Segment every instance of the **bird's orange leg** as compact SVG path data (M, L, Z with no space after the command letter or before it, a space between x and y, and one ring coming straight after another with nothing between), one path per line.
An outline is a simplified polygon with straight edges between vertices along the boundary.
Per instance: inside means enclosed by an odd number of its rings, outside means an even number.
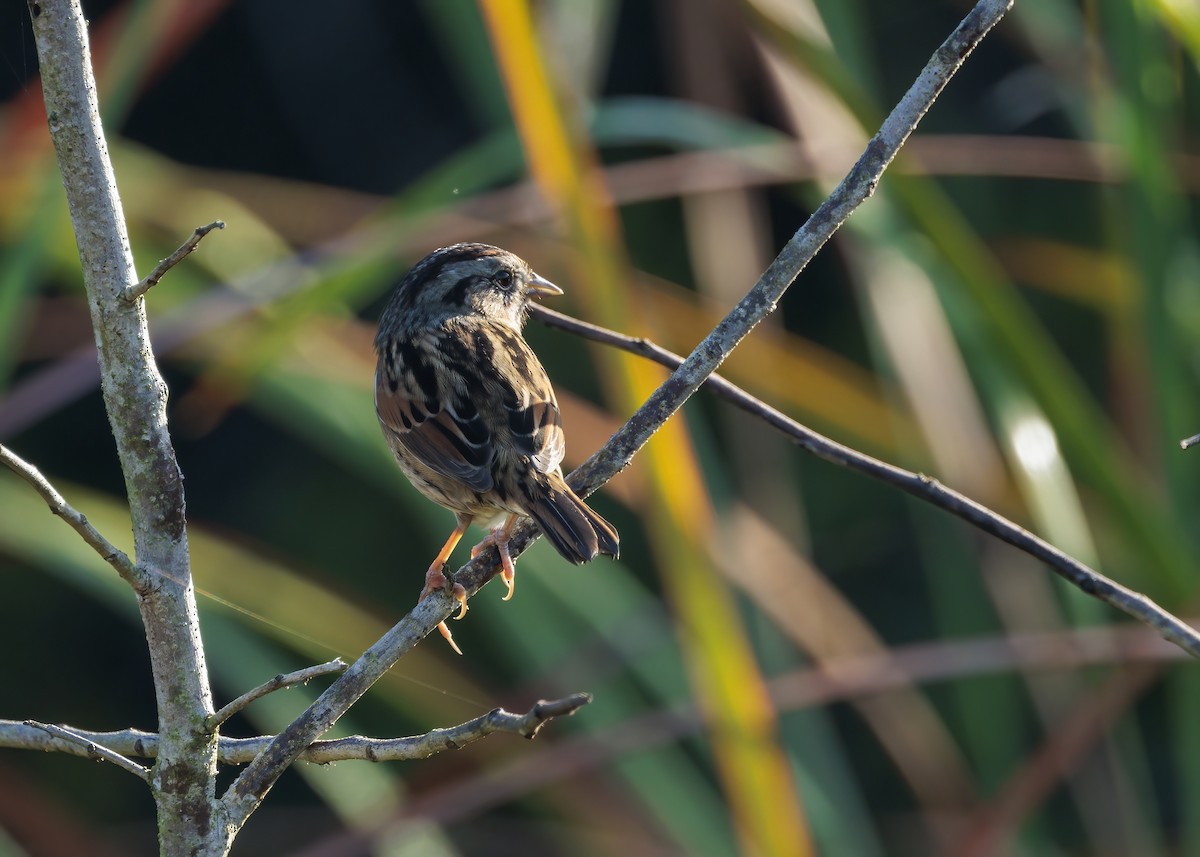
M489 547L495 546L499 554L501 562L501 576L507 588L507 593L502 600L507 601L513 597L515 586L515 564L508 547L511 533L519 516L511 513L502 526L496 528L482 541L473 548L470 555L474 558Z
M424 587L419 598L420 602L438 589L443 589L449 581L443 569L450 556L470 524L469 520L460 520L427 571ZM461 607L456 619L461 619L467 611L467 599L465 590L459 583L453 583L451 594ZM455 652L461 655L462 651L455 642L448 626L443 621L436 627Z

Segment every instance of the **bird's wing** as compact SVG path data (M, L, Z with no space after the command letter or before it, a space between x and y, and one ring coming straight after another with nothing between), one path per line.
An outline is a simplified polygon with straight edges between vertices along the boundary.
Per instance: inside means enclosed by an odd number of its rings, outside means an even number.
M521 336L506 329L500 334L504 343L495 364L502 391L501 400L504 408L513 447L517 452L530 458L537 470L547 473L557 470L565 454L565 438L561 423L561 417L553 389L544 368L528 345Z
M493 488L492 464L494 457L493 435L469 394L457 394L420 348L406 348L404 364L408 370L397 375L387 369L382 361L376 373L375 402L378 418L390 442L401 447L424 465L444 477L459 480L474 491L485 492Z

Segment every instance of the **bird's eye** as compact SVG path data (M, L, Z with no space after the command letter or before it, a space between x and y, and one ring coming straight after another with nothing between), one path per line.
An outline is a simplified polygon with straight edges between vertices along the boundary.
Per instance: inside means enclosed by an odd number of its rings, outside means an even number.
M506 269L502 269L494 275L494 282L503 289L507 290L511 288L513 280L513 274Z

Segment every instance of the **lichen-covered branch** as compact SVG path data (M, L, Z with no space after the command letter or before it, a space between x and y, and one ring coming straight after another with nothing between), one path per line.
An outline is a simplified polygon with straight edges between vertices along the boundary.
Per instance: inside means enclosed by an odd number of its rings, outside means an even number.
M162 740L152 780L158 810L160 847L163 854L197 854L209 836L215 788L216 739L203 725L213 706L200 635L188 555L183 482L166 424L167 390L152 354L144 303L123 301L127 289L138 282L122 209L100 119L86 23L78 0L28 0L48 121L75 234L98 353L102 392L125 481L138 567L150 575L137 594L148 643Z

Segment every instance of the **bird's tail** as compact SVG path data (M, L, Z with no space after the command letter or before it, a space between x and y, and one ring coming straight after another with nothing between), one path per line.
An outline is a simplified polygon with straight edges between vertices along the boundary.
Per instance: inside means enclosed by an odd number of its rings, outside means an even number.
M577 496L560 476L552 477L528 506L527 511L560 554L574 564L587 562L602 554L616 558L619 554L619 537L614 527Z

